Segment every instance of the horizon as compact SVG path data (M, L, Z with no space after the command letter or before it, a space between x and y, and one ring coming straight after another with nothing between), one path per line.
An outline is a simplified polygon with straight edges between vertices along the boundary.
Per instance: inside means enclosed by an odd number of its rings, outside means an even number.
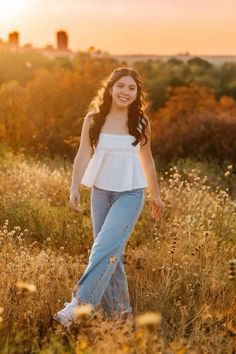
M9 32L16 31L20 32L20 46L30 43L36 48L42 48L49 44L55 47L56 43L55 32L62 28L69 34L68 48L74 51L85 51L92 46L97 50L105 51L112 55L154 55L171 56L189 52L189 56L236 56L235 42L236 24L235 18L236 4L235 0L225 0L224 3L213 0L200 0L190 3L186 0L168 0L157 2L153 0L129 0L129 4L122 0L115 3L107 0L87 0L85 4L78 0L51 0L49 4L44 0L7 0L0 0L0 38L6 43Z
M107 50L102 48L98 48L94 47L94 51L100 50L104 53L108 53L109 55L118 56L171 56L190 56L209 57L213 56L218 57L222 57L231 56L236 57L236 52L235 54L231 53L214 53L210 54L198 53L191 53L188 51L181 53L182 52L174 53L163 53L165 54L157 53L143 53L139 52L125 53L114 53L110 52ZM32 46L32 50L43 49L47 49L45 45L52 45L53 49L57 49L56 44L57 43L48 43L41 47L35 46L34 43L30 43L26 42L27 43L20 43L19 48L24 48L24 45L29 44L33 45ZM74 50L70 48L67 48L70 50L74 53L80 51L84 51L88 50L91 46L87 47L89 48L83 50L78 48ZM12 29L8 34L15 32L18 32L21 37L21 32L16 29ZM64 29L61 28L57 30L56 29L55 34L59 31L65 31L68 35L69 37L69 33ZM0 37L0 42L1 40L5 43L7 43L8 38L5 39Z

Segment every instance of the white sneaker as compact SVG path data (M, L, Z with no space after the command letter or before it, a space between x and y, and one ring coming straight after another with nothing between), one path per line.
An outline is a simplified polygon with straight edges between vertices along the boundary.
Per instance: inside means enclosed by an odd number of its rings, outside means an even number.
M59 311L53 315L53 319L58 322L62 325L68 329L69 329L73 322L73 314L78 305L77 299L74 297L73 297L71 302L70 303L66 302L64 304L65 308Z

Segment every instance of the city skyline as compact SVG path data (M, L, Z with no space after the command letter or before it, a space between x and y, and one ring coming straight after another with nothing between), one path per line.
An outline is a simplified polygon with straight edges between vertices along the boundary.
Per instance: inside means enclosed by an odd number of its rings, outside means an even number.
M0 48L17 49L28 49L32 48L33 49L38 49L33 46L33 43L26 43L23 45L20 44L20 33L17 31L13 31L8 33L8 40L4 41L1 37L0 40ZM56 37L56 46L53 46L53 44L47 44L41 49L56 49L60 51L71 51L68 47L68 39L69 37L67 32L63 30L59 30L55 33Z
M87 49L92 46L112 54L165 54L188 53L199 55L236 55L235 41L236 37L236 23L235 19L236 9L236 2L232 0L225 0L224 3L213 0L201 0L189 2L185 0L167 0L163 1L147 0L131 0L127 3L123 0L114 2L106 0L88 0L83 4L78 0L51 0L50 4L43 0L7 0L0 0L0 38L5 41L9 32L15 31L20 32L20 46L29 43L36 47L44 47L49 44L54 45L56 41L55 33L61 29L65 30L69 35L68 48L74 51Z

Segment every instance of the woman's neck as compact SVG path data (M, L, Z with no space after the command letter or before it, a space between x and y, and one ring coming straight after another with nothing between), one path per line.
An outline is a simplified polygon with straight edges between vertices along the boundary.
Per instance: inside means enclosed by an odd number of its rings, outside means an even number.
M114 105L112 105L110 110L108 114L108 116L113 117L119 119L127 119L128 117L128 111L127 107L118 107Z

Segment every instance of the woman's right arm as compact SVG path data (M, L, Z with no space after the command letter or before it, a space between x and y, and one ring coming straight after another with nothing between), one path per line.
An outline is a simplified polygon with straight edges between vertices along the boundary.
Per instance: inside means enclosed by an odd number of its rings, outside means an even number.
M89 130L90 124L91 114L87 114L84 120L82 127L79 148L75 157L74 160L73 168L72 173L72 179L71 181L70 192L75 191L79 191L81 181L88 164L92 156L92 146L90 145Z

